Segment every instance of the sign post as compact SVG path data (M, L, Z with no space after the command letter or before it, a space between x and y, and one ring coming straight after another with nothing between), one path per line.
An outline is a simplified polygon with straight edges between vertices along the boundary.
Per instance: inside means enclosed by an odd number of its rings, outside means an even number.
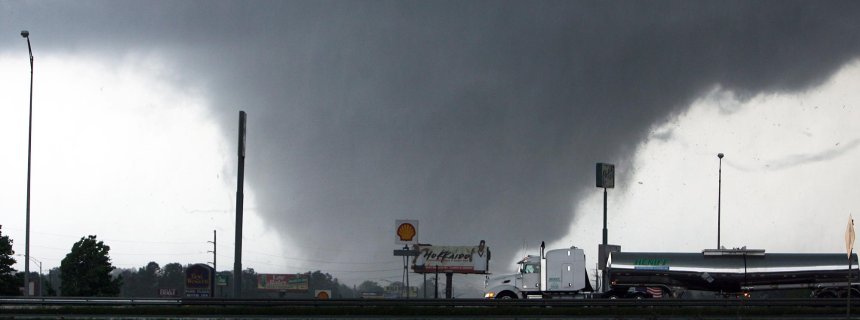
M614 188L614 165L605 163L596 163L596 186L599 188L603 188L603 234L601 251L608 246L607 210L607 188ZM605 293L608 288L608 275L604 269L601 283L601 287Z
M406 294L407 300L409 297L409 284L408 257L414 255L409 249L409 244L417 244L418 240L418 220L395 220L395 242L404 246L399 255L396 249L393 255L398 256L403 256L403 277L405 281L407 293Z
M411 261L413 271L425 275L426 280L426 273L436 273L436 295L438 299L438 273L443 272L446 277L446 298L451 298L452 292L451 282L454 273L465 274L487 274L491 253L484 240L480 240L478 246L436 246L418 243L418 220L396 220L395 227L395 243L405 245L402 249L393 251L394 256L402 256L404 264L404 279L407 300L413 293L409 284L409 257L414 257Z

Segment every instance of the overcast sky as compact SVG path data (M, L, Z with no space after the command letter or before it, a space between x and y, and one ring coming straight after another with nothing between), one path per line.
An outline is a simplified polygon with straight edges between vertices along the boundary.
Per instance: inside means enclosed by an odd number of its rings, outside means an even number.
M141 267L149 261L193 263L212 262L212 230L218 231L218 270L233 269L237 121L239 109L248 112L243 267L275 274L322 269L350 284L362 280L399 280L400 260L392 256L394 219L418 219L420 242L442 245L475 245L483 239L493 251L492 273L508 273L512 261L546 241L553 247L583 246L593 264L602 226L602 190L594 187L594 163L616 163L616 188L609 191L609 239L628 251L695 251L716 246L717 152L723 152L722 245L747 246L782 252L842 252L846 219L858 209L859 151L860 3L852 1L535 1L278 1L274 2L180 1L0 2L0 101L5 119L0 130L0 223L13 240L16 253L24 254L29 64L22 29L30 30L35 59L31 255L53 268L84 235L94 234L111 246L112 261L119 267Z

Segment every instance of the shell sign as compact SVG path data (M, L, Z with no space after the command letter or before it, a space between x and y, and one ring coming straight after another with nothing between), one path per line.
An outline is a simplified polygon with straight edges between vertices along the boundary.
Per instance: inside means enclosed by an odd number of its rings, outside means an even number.
M327 300L331 299L331 290L315 290L315 298L321 300Z
M418 220L396 220L395 227L395 243L400 244L413 244L417 243L418 239Z

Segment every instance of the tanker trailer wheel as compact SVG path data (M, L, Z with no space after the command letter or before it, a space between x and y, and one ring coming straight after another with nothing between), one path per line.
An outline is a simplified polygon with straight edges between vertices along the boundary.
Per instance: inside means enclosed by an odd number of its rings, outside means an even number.
M517 296L513 293L509 291L505 291L496 296L496 299L501 299L506 300L517 299Z
M860 297L860 293L857 289L853 288L851 289L850 290L850 294L852 298L855 298ZM849 291L847 290L840 292L839 297L840 298L847 298L848 296Z

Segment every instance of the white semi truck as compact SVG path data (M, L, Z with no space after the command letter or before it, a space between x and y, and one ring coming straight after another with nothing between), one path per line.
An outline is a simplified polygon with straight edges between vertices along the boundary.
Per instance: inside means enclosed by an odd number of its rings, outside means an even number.
M764 250L732 249L707 249L699 253L657 252L610 252L605 267L609 281L606 292L595 293L588 278L584 250L575 247L545 251L542 243L539 257L530 255L518 262L519 273L487 279L485 286L485 298L504 299L549 298L569 297L576 298L636 298L679 297L689 290L713 292L725 296L733 295L747 296L756 291L799 289L809 290L812 297L845 297L849 292L853 296L860 296L859 271L856 254L823 253L819 254L801 253L771 253L765 254Z

